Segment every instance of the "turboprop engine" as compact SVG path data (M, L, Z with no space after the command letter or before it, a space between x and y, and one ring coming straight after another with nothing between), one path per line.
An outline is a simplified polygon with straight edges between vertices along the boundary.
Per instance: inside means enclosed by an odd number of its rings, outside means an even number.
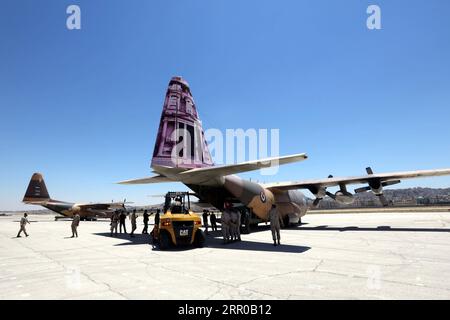
M379 199L383 206L388 206L389 204L388 200L386 198L383 193L383 187L392 185L400 183L400 180L387 181L383 182L379 179L374 178L374 179L369 180L368 185L368 186L355 189L355 193L360 193L368 191L372 191ZM373 171L370 167L366 167L366 171L368 175L373 175Z
M81 209L78 205L74 204L71 208L70 210L73 214L78 213L82 210Z
M351 204L354 202L354 198L352 194L350 192L339 190L334 195L334 200L342 204Z

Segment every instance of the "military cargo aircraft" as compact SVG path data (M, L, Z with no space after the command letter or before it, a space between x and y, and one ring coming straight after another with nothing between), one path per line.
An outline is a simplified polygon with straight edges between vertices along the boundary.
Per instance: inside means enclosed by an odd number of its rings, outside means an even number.
M125 202L98 203L80 204L61 201L51 199L47 190L42 174L38 173L34 173L27 188L23 201L26 204L39 205L67 217L73 217L77 212L82 220L96 219L98 217L108 218L116 210L125 208Z
M276 157L228 165L214 166L211 157L191 91L187 82L182 77L174 77L170 80L165 99L151 165L154 175L150 177L119 182L121 184L142 184L168 182L181 182L194 191L197 197L203 202L210 203L221 211L225 200L230 199L245 206L261 219L266 221L272 204L276 204L285 224L298 223L311 206L307 198L299 189L306 189L316 196L312 206L317 206L321 200L327 195L339 203L349 204L354 201L353 194L347 190L347 185L358 184L368 184L353 191L356 193L371 191L379 198L382 204L386 206L388 202L382 193L384 187L400 183L400 179L406 179L431 176L450 175L450 169L425 170L375 174L371 168L366 168L367 174L355 177L329 177L324 179L297 181L279 182L264 184L242 179L234 174L290 163L302 161L308 158L305 153ZM340 190L333 194L327 191L327 187L339 186ZM190 152L183 152L186 148L176 149L180 145L191 145Z

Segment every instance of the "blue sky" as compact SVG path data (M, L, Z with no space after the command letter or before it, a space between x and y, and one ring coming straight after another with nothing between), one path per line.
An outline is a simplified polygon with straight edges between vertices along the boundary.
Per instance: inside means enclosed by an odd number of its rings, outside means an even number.
M276 176L261 177L258 172L242 176L271 181L362 174L369 164L377 171L415 170L450 167L450 58L450 2L446 0L422 1L371 1L357 0L335 1L232 1L228 0L148 1L64 1L2 0L0 7L0 110L2 119L0 129L0 210L27 209L20 203L32 172L43 172L51 196L56 199L86 202L119 200L126 198L138 204L161 202L147 195L163 193L166 189L185 190L182 185L174 184L131 186L118 185L113 182L150 175L151 156L166 88L172 75L180 75L189 81L205 129L210 128L280 128L280 154L306 152L311 157L307 161L282 167ZM81 7L82 30L66 29L66 7L74 3ZM450 177L407 180L401 186L450 187ZM368 30L366 8L371 3L381 7L382 30Z

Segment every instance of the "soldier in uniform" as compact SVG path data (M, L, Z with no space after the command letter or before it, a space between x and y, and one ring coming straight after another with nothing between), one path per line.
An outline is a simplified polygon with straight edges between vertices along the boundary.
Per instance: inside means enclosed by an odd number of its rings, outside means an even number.
M217 218L214 212L211 212L210 216L210 220L212 228L213 231L217 231Z
M160 218L160 209L157 209L155 216L154 223L155 226L159 226Z
M205 208L203 211L203 216L202 214L203 220L203 224L205 229L205 233L208 234L208 212Z
M143 214L144 229L143 229L142 233L144 234L148 234L148 227L149 215L147 210L145 210Z
M274 246L276 246L278 241L278 245L280 245L280 222L281 218L275 204L273 204L271 209L269 213L270 224L272 235L273 240L274 242Z
M231 212L230 207L231 209L231 203L225 203L224 206L224 210L221 217L221 226L224 242L227 243L230 241L230 228L231 216Z
M119 217L119 212L116 211L116 213L115 211L111 217L111 236L113 236L113 231L117 237L117 232Z
M182 200L181 196L176 196L174 201L171 206L170 210L172 214L180 214L185 213L182 209Z
M73 218L71 226L72 231L72 235L71 238L78 237L77 228L79 225L80 220L80 216L77 212Z
M241 241L240 233L241 219L241 214L239 210L232 210L231 213L231 234L232 240L236 240Z
M124 210L122 210L119 217L119 232L122 233L122 225L123 227L125 235L127 233L126 228L126 223L125 225L126 219L126 215Z
M26 213L23 214L25 215L21 218L20 223L20 229L17 235L17 237L21 237L20 233L21 234L23 231L27 238L29 236L26 231L26 224L28 224L30 223L27 218L28 214Z
M154 220L154 227L152 231L151 232L151 236L153 240L153 241L158 239L159 230L160 214L160 209L157 209Z
M136 229L137 228L136 221L137 216L136 215L136 209L134 209L131 214L130 217L132 229L130 235L132 237L134 237L134 232Z

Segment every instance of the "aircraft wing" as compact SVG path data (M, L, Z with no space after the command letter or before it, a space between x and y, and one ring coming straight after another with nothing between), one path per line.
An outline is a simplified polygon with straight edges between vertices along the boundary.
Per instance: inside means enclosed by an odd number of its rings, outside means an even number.
M99 203L81 204L77 204L77 206L83 209L100 210L106 210L124 208L125 203L127 202L112 202L110 203Z
M40 206L47 205L53 205L70 204L67 202L60 201L49 199L47 200L38 200L22 201L26 204L33 205L42 205Z
M170 182L174 181L165 176L161 175L156 175L154 176L144 178L128 180L119 182L117 183L122 184L145 184L156 183L166 182Z
M307 159L307 155L304 153L279 157L274 157L250 161L236 164L189 169L190 170L180 170L179 168L159 167L164 174L166 170L168 176L162 175L158 175L146 178L136 179L119 182L119 184L144 184L164 182L174 182L178 181L188 183L203 183L213 179L228 175L251 171L301 161Z
M189 170L179 173L179 175L182 179L187 178L212 178L235 174L245 172L291 163L296 162L302 161L307 159L307 155L304 153L292 155L279 157L274 157L250 161L245 162L237 164L199 168Z
M333 177L322 179L297 181L279 182L261 185L264 187L270 189L288 190L295 189L311 189L316 190L320 188L336 186L342 185L372 183L374 180L388 185L400 182L399 179L407 179L425 177L450 175L450 169L436 169L434 170L426 170L410 171L374 174L369 174L361 176L349 177Z

